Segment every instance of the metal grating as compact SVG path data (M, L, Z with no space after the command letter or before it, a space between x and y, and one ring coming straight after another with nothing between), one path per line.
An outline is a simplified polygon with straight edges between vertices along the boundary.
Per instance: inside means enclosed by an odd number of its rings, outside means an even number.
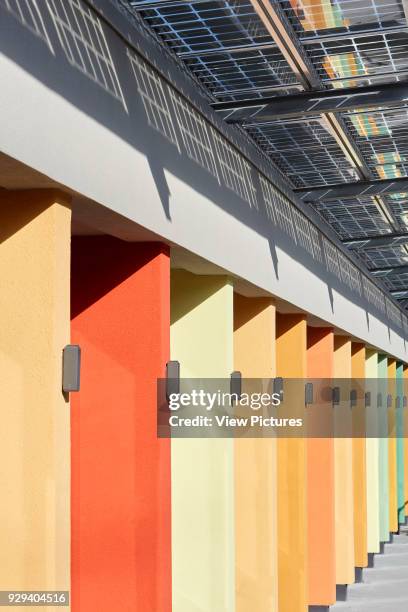
M373 249L369 251L361 251L360 255L367 265L371 268L400 265L408 262L408 254L403 246L395 246L397 247L392 247Z
M384 217L378 205L373 198L360 198L356 199L339 200L333 203L329 203L325 204L321 203L317 205L317 209L320 213L339 235L343 239L358 237L363 235L372 236L382 233L386 233L390 231L388 222Z
M249 97L269 94L275 90L296 90L300 85L280 51L274 43L248 0L230 2L224 1L214 2L169 2L153 5L142 14L148 24L176 54L183 59L194 74L210 91L214 96L222 100L235 99L235 96ZM142 8L146 3L133 3Z
M354 113L345 117L346 123L375 178L395 178L408 176L408 105L397 109L378 111L367 113Z
M399 276L394 276L390 278L385 277L382 281L389 290L408 289L408 272L402 272L397 275Z
M333 32L337 34L358 32L362 30L372 30L383 29L405 24L403 5L401 0L363 0L359 1L349 0L335 0L331 2L323 0L283 0L281 4L286 13L291 24L301 38L317 37L321 33Z
M355 170L344 156L340 148L332 135L324 125L320 116L303 121L294 121L290 122L278 121L271 122L264 125L249 125L245 127L258 143L263 147L294 185L298 187L336 183L344 181L357 180L358 176Z
M357 35L339 39L331 38L317 42L305 42L305 48L315 67L323 83L335 87L339 87L395 81L408 78L408 30L390 33L371 33L367 35Z

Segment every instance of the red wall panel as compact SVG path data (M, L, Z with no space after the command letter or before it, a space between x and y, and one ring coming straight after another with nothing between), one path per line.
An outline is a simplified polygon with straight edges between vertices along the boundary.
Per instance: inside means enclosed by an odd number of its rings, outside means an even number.
M76 237L72 245L72 342L82 345L81 392L72 395L72 612L112 612L116 610L138 612L171 612L171 561L170 446L168 440L158 440L156 436L156 378L164 375L165 364L169 357L169 271L169 255L166 247L158 243L128 243L109 237Z

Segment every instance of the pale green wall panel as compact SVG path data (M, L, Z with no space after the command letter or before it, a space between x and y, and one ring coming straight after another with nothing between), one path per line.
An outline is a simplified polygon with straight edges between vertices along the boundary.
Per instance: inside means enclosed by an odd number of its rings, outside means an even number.
M382 436L379 440L379 490L380 512L380 540L383 542L388 541L389 537L389 489L388 466L388 437ZM387 418L386 399L388 386L387 379L387 356L382 354L378 356L378 368L379 386L378 390L382 397L382 406L379 407L380 428L384 431L387 426Z
M223 439L172 439L172 562L173 584L173 612L234 612L235 606L234 567L235 563L234 544L234 479L233 440ZM176 269L172 274L171 285L171 358L181 363L181 377L226 378L233 371L233 287L227 277L213 276L198 276Z
M405 442L404 435L403 397L404 393L403 363L397 363L397 392L399 399L399 404L396 411L397 427L397 484L398 506L398 510L399 524L405 523L405 477L404 454L404 446Z
M376 553L380 552L380 513L379 490L379 438L366 437L366 464L367 468L366 473L367 499L367 547L368 553ZM375 401L378 372L378 353L370 349L366 349L366 356L365 371L366 379L373 380L370 386L370 380L367 380L367 391L371 391L371 396ZM367 417L375 428L378 413L372 405L368 410Z

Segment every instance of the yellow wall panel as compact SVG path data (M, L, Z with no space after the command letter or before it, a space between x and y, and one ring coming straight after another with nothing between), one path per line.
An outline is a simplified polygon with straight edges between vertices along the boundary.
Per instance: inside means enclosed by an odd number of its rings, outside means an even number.
M278 612L277 540L277 486L276 463L276 440L271 438L239 439L234 440L235 471L236 612ZM248 298L235 293L234 298L234 369L242 373L243 378L274 378L276 369L275 348L275 306L270 298Z
M0 488L1 492L0 517L0 590L70 590L70 405L62 395L62 351L70 337L70 249L71 215L67 197L54 191L39 191L2 192L0 196L0 317L0 364L2 424L4 434L0 447Z
M388 436L382 435L379 440L379 490L380 512L380 541L385 542L389 540L389 469L388 465L389 461L389 443ZM388 380L388 361L387 356L383 354L378 354L378 378L379 392L382 398L381 406L378 407L378 414L380 427L380 431L384 432L388 431L388 410L387 406Z
M206 612L212 610L222 612L235 612L234 498L234 472L233 439L173 439L172 444L172 544L173 612ZM174 270L171 279L171 358L181 363L181 378L227 378L233 370L233 287L228 278L221 276L197 276L181 270Z
M278 443L278 566L279 590L279 612L306 612L308 608L307 543L307 498L306 439L287 439L279 438ZM307 343L307 328L305 314L278 314L276 321L276 359L277 375L286 378L305 378L307 373L306 351Z
M367 499L366 476L366 438L361 438L353 437L353 473L354 495L354 534L355 556L355 567L366 567L368 563L367 546ZM356 343L352 342L352 378L361 380L365 378L365 345L361 343ZM358 413L355 407L353 410L353 421Z
M367 490L367 547L368 553L376 553L380 552L380 516L379 493L379 438L366 437L366 462L367 470L366 474ZM366 359L365 374L367 379L377 379L378 373L378 353L370 349L366 349ZM377 421L375 412L372 405L368 412L368 417L372 421ZM376 394L371 393L373 401ZM368 382L367 390L370 390L369 381ZM376 390L376 385L372 388Z
M350 437L335 438L335 522L336 526L335 533L336 555L336 584L353 584L355 577L354 564L355 560L354 549L354 497L353 474L353 443ZM334 336L334 378L339 380L351 378L351 340L343 336ZM351 420L351 415L348 405L341 404L335 410L335 429L341 430L345 419Z

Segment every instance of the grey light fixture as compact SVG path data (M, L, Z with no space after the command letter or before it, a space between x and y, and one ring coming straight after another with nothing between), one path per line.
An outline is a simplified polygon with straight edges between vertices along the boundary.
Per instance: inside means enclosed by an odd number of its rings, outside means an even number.
M180 363L174 360L167 362L166 367L166 395L167 401L171 395L180 393Z
M314 392L313 383L309 382L305 384L305 405L309 405L313 404L314 396Z
M282 377L278 377L274 379L273 384L273 393L279 395L281 402L283 399L283 379Z
M62 389L64 393L77 392L80 390L80 380L81 358L81 349L79 345L73 345L71 344L64 347L63 352L62 382Z
M239 400L241 398L242 390L242 375L240 371L233 371L230 376L230 391L231 395L236 395Z

